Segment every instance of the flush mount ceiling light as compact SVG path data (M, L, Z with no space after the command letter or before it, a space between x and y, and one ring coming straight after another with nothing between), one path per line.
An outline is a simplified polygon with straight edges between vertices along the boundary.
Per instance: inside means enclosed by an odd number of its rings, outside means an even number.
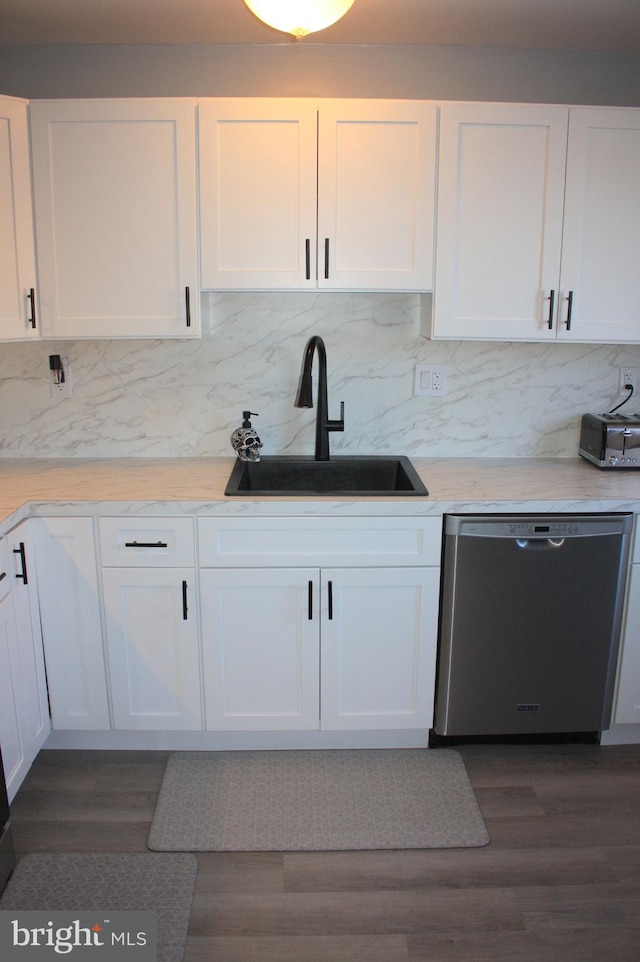
M278 30L288 33L299 39L311 33L324 29L339 20L351 7L355 0L243 0L249 8L261 21Z

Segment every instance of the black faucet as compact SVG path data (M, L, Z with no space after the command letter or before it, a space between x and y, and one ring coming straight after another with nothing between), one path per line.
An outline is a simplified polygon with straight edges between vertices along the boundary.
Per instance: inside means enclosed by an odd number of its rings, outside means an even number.
M322 337L315 335L308 340L305 349L297 394L295 399L294 406L302 408L313 408L312 383L312 365L314 355L317 349L318 357L318 371L319 379L317 405L315 461L330 461L329 438L329 432L334 431L340 432L344 431L344 402L341 401L340 420L330 420L328 416L326 349Z

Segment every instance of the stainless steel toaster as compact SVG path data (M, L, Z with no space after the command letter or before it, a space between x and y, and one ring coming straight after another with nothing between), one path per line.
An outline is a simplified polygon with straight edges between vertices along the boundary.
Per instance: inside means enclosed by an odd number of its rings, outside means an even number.
M603 469L632 468L640 468L640 414L620 414L586 414L582 417L580 434L579 455Z

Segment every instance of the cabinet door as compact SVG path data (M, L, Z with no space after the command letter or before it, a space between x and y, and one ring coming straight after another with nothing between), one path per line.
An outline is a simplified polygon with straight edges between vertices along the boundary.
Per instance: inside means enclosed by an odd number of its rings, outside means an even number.
M618 685L614 715L614 724L640 724L640 564L633 564L627 589L625 617L619 658Z
M32 518L37 564L40 607L52 722L54 729L102 730L110 728L93 530L91 518Z
M319 725L318 667L319 661L318 569L212 569L201 571L201 596L206 727L210 730L317 730Z
M565 339L611 342L640 342L640 165L640 109L582 108L570 109L567 173L558 328L559 336ZM571 313L569 317L569 296L571 296Z
M557 305L562 228L568 109L561 107L497 104L446 104L441 106L436 243L436 266L431 337L524 340L555 339L555 309Z
M316 287L316 227L317 111L315 102L295 99L222 99L199 100L199 132L202 286L206 289L276 289Z
M16 619L17 639L22 681L22 696L24 704L23 740L30 765L47 738L51 729L37 580L36 551L33 536L33 521L28 519L12 530L7 537L13 553L13 600Z
M433 285L433 246L436 137L436 104L427 102L406 101L327 100L319 103L318 192L318 286L326 288L376 290L431 290Z
M25 521L5 538L0 539L0 739L9 799L13 798L50 731L41 637L38 630L35 566L25 559L32 557L29 535L29 522ZM15 562L11 552L18 538L22 539ZM34 600L36 618L32 621L29 599L30 594Z
M201 730L200 672L193 569L159 569L110 568L102 570L109 669L114 725L115 729L144 730Z
M197 267L195 101L191 100L135 100L35 101L30 107L35 205L38 212L36 231L40 287L39 296L43 334L48 337L182 337L199 335L199 290Z
M35 307L31 295L36 283L29 151L27 121L27 102L12 98L0 97L0 340L28 339L38 335Z
M425 729L425 735L433 720L439 585L439 568L403 569L322 569L322 613L321 726L323 730Z
M31 760L27 760L23 738L23 728L22 724L23 712L21 696L21 677L15 618L12 597L9 593L0 602L0 744L9 801L11 801L28 770Z

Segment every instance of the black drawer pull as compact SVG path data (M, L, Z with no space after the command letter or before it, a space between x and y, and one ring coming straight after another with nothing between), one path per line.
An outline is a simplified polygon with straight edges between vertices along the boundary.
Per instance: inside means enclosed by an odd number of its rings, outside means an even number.
M308 620L313 620L313 584L312 580L309 580L308 585Z
M0 581L4 580L7 577L6 572L2 572L1 574L0 572Z
M36 311L35 294L35 290L31 288L27 297L30 303L30 309L31 315L28 322L32 329L36 329Z
M183 620L188 620L188 584L186 580L182 580L182 598L183 616Z
M21 572L16 571L15 578L23 580L24 585L28 585L28 580L26 560L25 547L24 542L20 542L18 548L13 549L14 554L20 555Z
M570 290L567 299L568 305L566 323L565 321L567 331L571 331L571 327L573 304L573 297L574 293L573 290Z
M160 541L154 542L143 542L133 541L131 542L126 542L125 545L126 548L168 548L168 543Z
M328 619L331 620L333 619L333 587L331 579L328 583Z

